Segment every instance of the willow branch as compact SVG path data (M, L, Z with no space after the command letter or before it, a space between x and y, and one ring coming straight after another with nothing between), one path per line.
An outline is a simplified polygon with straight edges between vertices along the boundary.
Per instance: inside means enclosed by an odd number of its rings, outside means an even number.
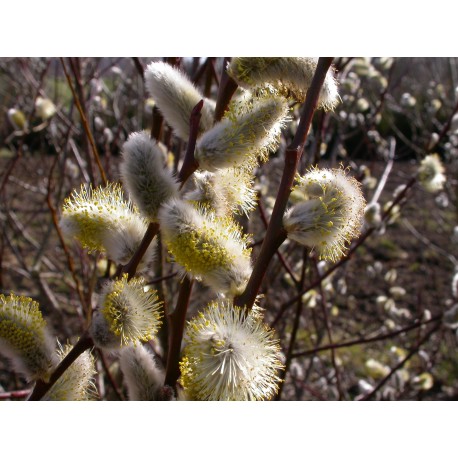
M303 151L314 113L318 103L320 91L333 58L320 58L314 76L301 112L301 118L294 139L285 152L285 164L279 189L270 221L258 258L255 263L251 277L244 292L234 300L234 304L240 306L245 305L249 310L253 306L269 263L274 254L286 238L286 232L283 226L282 220L293 185L297 167Z
M204 101L202 100L196 104L191 113L190 120L190 132L188 141L187 148L181 169L178 175L178 180L181 184L180 190L188 178L196 171L198 167L198 163L195 158L195 149L197 138L199 125L201 117L201 111L203 107Z
M231 58L224 58L222 73L219 87L218 92L216 105L215 110L215 122L220 121L228 107L230 101L233 95L238 87L237 83L229 76L226 70L227 65Z
M165 384L171 387L174 387L180 375L179 364L181 349L181 344L184 332L185 320L193 285L193 281L186 276L183 280L181 285L176 307L174 311L168 315L169 333L169 351L167 357Z
M60 58L61 63L69 86L82 121L83 127L90 145L92 152L97 164L101 176L102 182L105 186L107 183L107 179L102 165L100 159L95 142L95 141L89 126L84 109L83 109L81 101L75 90L63 58ZM74 64L71 62L72 66Z

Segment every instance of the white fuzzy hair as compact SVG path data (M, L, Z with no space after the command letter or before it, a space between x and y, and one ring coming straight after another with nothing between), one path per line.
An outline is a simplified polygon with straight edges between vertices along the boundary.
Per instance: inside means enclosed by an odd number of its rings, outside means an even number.
M182 139L187 141L189 136L190 126L189 128L191 112L200 100L204 99L204 105L201 112L201 117L199 130L200 134L210 128L213 124L215 103L202 95L183 72L166 63L160 62L153 62L147 66L145 73L145 81L146 87L149 93L154 100L166 121L174 130L175 134Z
M251 88L268 85L272 86L282 94L287 96L291 96L300 102L304 101L307 92L310 86L317 67L318 59L313 57L237 57L232 59L228 67L228 72L239 85L244 88ZM325 80L320 92L318 106L327 109L333 109L338 102L338 93L337 84L333 74L332 67L326 74Z
M233 110L226 114L225 118L204 134L197 143L195 155L201 169L213 172L232 167L247 166L251 168L257 164L258 160L266 160L269 153L275 151L279 143L280 133L288 114L288 104L283 97L267 97L249 101L248 105L243 101L231 106Z
M211 213L200 212L190 204L177 199L172 199L159 210L159 217L164 241L178 264L184 267L188 273L198 279L218 293L233 295L243 292L252 270L250 261L249 252L246 248L246 244L238 226L229 218L217 217Z
M164 167L163 154L160 148L151 139L145 132L137 132L131 134L123 146L123 151L122 162L120 168L123 183L129 194L131 199L139 208L142 214L151 221L156 221L158 209L163 202L170 198L178 195L178 189L179 185L168 169Z
M143 345L131 345L124 348L120 351L120 357L119 362L121 370L124 376L124 380L128 391L128 396L130 401L153 401L158 400L158 393L160 389L164 384L165 374L158 366L151 352L146 349Z

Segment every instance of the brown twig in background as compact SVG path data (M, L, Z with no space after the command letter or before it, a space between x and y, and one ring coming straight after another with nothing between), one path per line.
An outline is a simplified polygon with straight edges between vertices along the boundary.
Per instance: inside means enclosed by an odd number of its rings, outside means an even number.
M421 346L441 327L441 321L423 336L415 346L399 363L395 365L387 375L378 383L372 391L368 393L359 400L366 401L371 399L386 383L392 376L396 372L400 369L419 351Z
M350 347L356 345L360 345L389 339L414 329L416 329L433 322L442 319L442 314L433 317L428 320L415 323L398 330L378 336L361 338L353 340L337 343L326 345L309 350L293 353L292 357L294 358L308 356L313 355L319 352L335 349Z
M281 252L277 249L276 253L282 265L286 271L290 276L292 280L296 286L299 284L299 280L297 280L290 266L286 260ZM266 229L268 226L269 222L268 222L263 203L262 202L261 197L258 193L258 207L260 214L261 219Z
M286 376L288 373L292 359L291 358L296 340L297 334L299 328L303 307L303 301L301 296L297 303L297 307L290 338L285 360L285 366L282 372L282 376L281 377L283 380L279 387L278 391L276 395L275 400L280 400L281 398ZM299 282L297 282L296 287L298 290L302 289L305 279L305 261L302 266L301 275ZM302 251L305 252L305 247Z
M52 178L54 170L58 160L57 154L50 169L48 177L48 184L46 200L48 207L50 211L52 220L62 248L66 257L68 267L71 273L80 302L87 321L88 324L91 316L91 309L90 304L87 304L76 272L73 258L65 242L64 237L60 228L56 209L52 201L52 192L53 180Z
M87 118L82 106L80 98L76 92L74 88L64 60L63 58L60 58L61 63L69 86L82 121L83 127L90 145L92 152L97 164L103 184L106 185L107 181L105 173L102 165L100 159L94 139L90 128L88 124ZM72 60L70 60L70 63L75 74L74 64Z
M331 345L333 345L333 341L330 321L327 309L327 305L326 296L323 286L323 282L320 282L319 286L321 298L320 302L324 319L325 327L328 339ZM344 396L341 384L340 376L340 372L336 360L336 356L334 348L331 348L331 361L334 369L336 381L336 385L339 396L339 400L344 399ZM319 276L318 262L314 258L314 263L315 269L317 276Z
M111 373L105 356L102 349L98 348L97 351L99 357L108 380L116 395L119 400L123 401L126 399L125 398L118 386Z

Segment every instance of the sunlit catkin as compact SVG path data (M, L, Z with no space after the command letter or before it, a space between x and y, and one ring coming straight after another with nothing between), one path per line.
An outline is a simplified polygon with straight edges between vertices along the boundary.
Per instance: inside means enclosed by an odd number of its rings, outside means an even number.
M303 102L310 86L317 67L318 59L310 57L237 57L232 59L228 67L228 72L231 76L241 87L248 88L254 88L269 85L273 86L279 93L287 97L292 96L297 102ZM318 106L327 109L333 109L338 102L338 93L336 80L333 76L333 71L331 68L327 74L319 96Z
M250 312L246 315L244 310L227 302L219 303L215 302L210 304L189 322L186 331L186 341L183 360L180 364L181 372L181 382L188 396L195 400L219 400L223 401L268 400L277 393L279 381L278 372L283 367L280 358L280 349L278 341L274 339L274 331L262 322L262 316L257 312Z
M161 62L153 62L147 66L145 73L145 84L148 91L169 125L173 128L176 135L187 142L190 129L190 118L193 108L202 100L204 100L199 127L200 134L208 129L213 125L214 111L215 104L210 100L205 98L195 87L184 73L168 64Z
M345 254L349 242L359 235L365 206L365 200L360 189L360 185L354 178L347 176L345 171L341 169L322 169L314 168L302 177L297 178L296 197L302 195L303 201L295 204L284 216L283 221L288 237L303 245L316 249L320 258L335 261Z
M29 380L42 380L47 381L57 361L55 353L55 341L47 329L46 323L39 309L39 304L28 297L17 296L12 293L8 297L0 293L0 352L10 359L15 370Z
M128 262L138 247L147 229L147 221L139 213L137 208L129 201L124 200L122 189L120 185L111 183L106 186L93 189L89 187L82 186L80 192L74 191L70 197L66 199L64 203L60 225L63 232L68 238L76 238L83 246L91 251L97 251L106 252L109 258L117 263L124 264ZM154 243L149 248L144 258L141 268L151 262L154 257Z
M92 323L92 334L96 345L102 348L117 349L130 343L137 344L142 341L148 341L156 334L162 322L162 305L155 290L145 291L143 278L134 278L129 280L125 274L121 279L106 284Z
M165 200L178 195L178 184L170 172L164 165L163 158L163 154L159 147L150 139L149 135L144 132L137 132L130 135L128 140L123 145L123 155L120 169L123 182L129 193L130 197L140 209L141 213L151 221L156 221L159 207Z
M275 151L279 144L281 130L287 118L288 110L287 100L282 97L272 96L233 103L223 119L201 137L197 144L195 155L201 169L213 172L223 169L242 166L252 168L257 165L258 161L263 161L267 160L269 153Z
M445 182L446 178L444 174L445 170L442 164L438 154L430 154L422 160L418 170L418 178L420 182L426 191L433 193L442 190Z
M195 189L186 195L186 199L193 201L213 211L218 215L222 216L237 213L247 214L255 208L256 204L256 192L253 186L253 178L251 173L247 170L243 168L229 168L220 170L214 173L208 172L195 172L193 177L195 185Z
M234 295L240 294L244 289L251 273L250 252L246 247L246 239L242 234L240 229L229 217L218 217L212 212L200 212L190 204L176 199L172 200L163 206L159 212L159 218L164 242L177 263L181 265L188 273L200 280L216 292L225 294Z

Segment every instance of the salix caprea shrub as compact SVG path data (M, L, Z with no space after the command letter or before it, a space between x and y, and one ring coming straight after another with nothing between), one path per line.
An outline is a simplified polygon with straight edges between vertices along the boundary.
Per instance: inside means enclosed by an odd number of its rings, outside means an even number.
M158 121L169 127L183 149L177 161L162 138L155 138L147 127L130 133L120 148L120 165L114 178L96 183L82 183L61 202L59 229L65 242L105 260L107 269L94 283L94 299L86 309L86 331L75 345L58 343L43 319L37 303L21 295L0 296L0 351L12 360L15 370L36 384L30 398L48 400L88 400L98 398L94 381L96 352L104 352L119 362L118 373L129 400L272 400L280 394L286 374L294 369L291 348L282 347L274 327L264 319L269 306L269 290L263 282L270 261L283 245L305 253L303 260L288 268L283 281L298 291L301 305L314 310L318 298L333 293L331 267L345 259L360 234L381 233L394 219L406 192L415 180L431 193L440 191L445 183L444 168L437 154L425 155L412 182L396 192L391 201L383 205L376 190L374 199L366 203L365 192L377 186L366 169L356 178L347 163L322 167L316 157L300 162L309 133L313 132L312 115L316 109L326 114L340 105L339 117L348 116L331 61L312 58L233 58L223 70L234 88L222 107L223 80L216 94L204 93L184 71L166 62L151 62L144 71L144 86ZM394 321L409 317L394 301L406 294L402 287L393 284L382 305ZM175 287L166 292L151 280L164 264L173 265ZM274 194L267 196L262 183L263 169L274 164L282 178ZM369 356L363 366L373 380L389 376L391 368ZM357 70L364 62L357 63L342 83L349 94L358 94ZM41 96L35 107L44 122L54 116L56 108ZM11 109L7 114L17 130L27 130L27 121L18 110ZM258 207L267 227L264 233L249 233ZM306 277L313 271L322 277L318 285L303 292ZM362 97L353 108L361 114L368 110L368 102ZM451 327L456 321L456 308L449 309L444 320ZM374 387L364 380L359 385L360 393L371 393ZM382 75L374 72L371 77L378 85L385 86ZM428 376L420 374L414 384L428 384ZM261 236L261 250L255 257L252 250ZM296 323L288 332L293 343L297 332ZM339 281L339 293L346 294L345 281ZM414 103L407 97L402 97L404 105ZM194 286L200 294L191 295Z

